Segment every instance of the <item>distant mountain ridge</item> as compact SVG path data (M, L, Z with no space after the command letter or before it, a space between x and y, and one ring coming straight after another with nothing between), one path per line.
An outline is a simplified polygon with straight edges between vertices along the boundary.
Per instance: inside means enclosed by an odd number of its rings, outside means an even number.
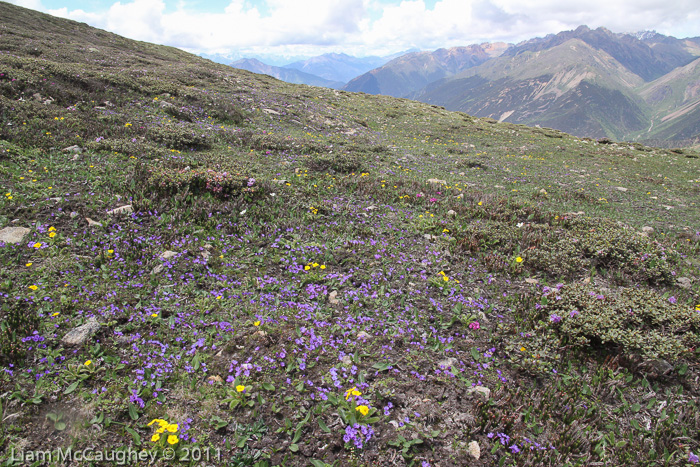
M266 64L256 59L242 59L228 64L235 68L242 69L256 73L265 74L290 83L297 84L304 84L337 89L341 88L344 84L343 82L333 81L295 69L279 67Z
M491 44L490 43L461 47L455 47L447 49L439 49L432 52L415 52L406 54L396 58L379 68L370 71L351 80L343 89L354 92L364 92L370 94L383 94L398 97L404 97L419 90L430 83L455 74L461 71L478 65L500 54L508 48L508 44L502 43Z
M356 77L373 69L381 66L388 62L391 58L386 57L372 56L358 58L342 53L329 53L284 65L284 68L295 69L307 73L318 76L331 81L346 83Z
M616 34L604 28L592 29L582 26L575 30L526 41L508 49L500 56L454 75L431 83L409 96L415 99L478 116L516 123L546 126L581 136L602 137L606 136L618 139L691 139L700 137L700 96L697 91L698 67L693 65L700 54L700 42L693 39L678 39L656 33L638 34Z

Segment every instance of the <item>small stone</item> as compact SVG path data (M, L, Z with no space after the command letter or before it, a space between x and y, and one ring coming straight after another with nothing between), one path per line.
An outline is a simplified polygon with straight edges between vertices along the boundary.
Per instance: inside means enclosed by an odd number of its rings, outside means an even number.
M546 189L543 188L539 190L539 193L544 195L548 194L547 193Z
M70 152L78 154L81 154L83 150L80 146L76 145L72 145L74 146L70 146L63 149L62 152Z
M477 441L472 441L468 444L467 448L469 455L471 455L474 459L478 460L480 457L480 449L479 445Z
M263 112L269 115L281 115L281 113L271 109L265 109L267 108L261 110L263 111Z
M616 187L617 190L623 192L627 192L628 190L627 188L623 187Z
M476 386L472 388L467 390L467 393L471 394L476 392L477 393L484 395L487 400L490 398L490 389L486 387L480 386Z
M432 237L430 234L425 234L424 233L423 238L427 240L431 240L431 236Z
M676 281L678 285L682 288L689 290L692 288L692 281L690 278L686 277L679 277Z
M656 359L648 362L649 367L659 374L666 374L673 370L673 366L667 361L663 359Z
M278 184L283 185L289 182L285 179L281 179L279 180L272 180L272 182Z
M159 258L167 260L168 259L175 257L178 253L173 251L167 250L164 252L160 254L162 255L159 255Z
M371 337L368 333L364 331L361 331L357 334L357 338L360 339L365 340Z
M12 244L19 243L32 231L28 228L22 227L6 227L0 231L0 242L3 242L7 244L12 243Z
M654 232L654 228L650 226L643 226L642 228L642 232L648 233L652 233Z
M89 338L93 334L101 327L98 321L93 317L88 320L88 322L70 331L63 337L62 342L65 345L70 345L79 346L84 344Z
M445 359L438 362L438 368L447 369L453 368L457 365L458 361L455 357L450 357Z
M461 193L455 197L458 199L463 199L464 195Z
M525 281L526 283L531 284L537 284L538 282L538 280L533 278L526 278Z
M336 305L340 304L340 300L338 298L337 300L338 292L336 291L331 291L328 296L328 300L331 305Z
M223 381L222 377L218 375L208 376L207 381L208 381L212 383L222 383Z
M428 183L436 185L445 185L448 183L444 180L433 178L427 180Z
M345 355L342 359L342 363L347 366L353 365L352 364L352 360L350 356L349 355Z
M447 216L453 218L455 218L457 214L454 210L450 210L447 212Z
M102 224L87 217L85 218L88 223L89 226L94 227L102 227Z
M108 215L113 215L126 214L133 213L133 209L132 205L124 205L107 212Z

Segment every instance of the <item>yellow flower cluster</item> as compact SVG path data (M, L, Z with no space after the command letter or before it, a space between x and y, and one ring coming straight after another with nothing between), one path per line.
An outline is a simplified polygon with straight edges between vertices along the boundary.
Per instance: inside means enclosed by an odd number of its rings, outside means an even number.
M356 407L356 411L360 412L363 416L365 416L367 415L369 411L369 407L365 405L361 405Z
M178 428L179 428L177 424L172 424L165 420L161 419L154 419L146 426L150 426L157 423L159 427L156 431L156 433L152 436L151 441L155 443L161 439L161 434L169 433L166 440L168 444L173 445L177 444L179 441L177 434Z
M357 391L357 387L353 387L353 388L347 390L346 392L345 399L348 400L352 396L359 396L362 394L358 389Z
M324 264L320 264L316 262L311 262L306 265L305 264L304 270L308 271L309 270L313 268L318 268L322 270L326 269L326 265Z
M12 200L13 198L12 193L10 192L6 193L5 195L8 200Z
M49 234L47 235L51 238L52 238L56 236L56 230L53 226L48 229Z

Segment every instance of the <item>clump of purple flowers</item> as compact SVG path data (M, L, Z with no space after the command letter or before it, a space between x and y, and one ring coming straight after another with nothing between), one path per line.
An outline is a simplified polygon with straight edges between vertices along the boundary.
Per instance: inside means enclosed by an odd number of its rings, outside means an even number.
M356 423L352 426L348 425L345 429L345 434L343 437L343 441L348 444L353 443L358 449L362 449L365 443L366 443L373 437L374 431L370 425Z
M551 316L550 314L550 321L555 324L560 322L562 318L556 314L552 314Z

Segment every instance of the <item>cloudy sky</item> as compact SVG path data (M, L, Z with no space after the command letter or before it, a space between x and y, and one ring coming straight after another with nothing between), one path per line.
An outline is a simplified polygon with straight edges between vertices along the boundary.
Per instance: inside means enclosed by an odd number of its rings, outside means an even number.
M632 32L651 29L680 38L700 36L700 0L237 0L8 0L14 4L83 22L130 38L178 47L194 53L258 55L311 56L329 52L343 52L357 56L390 54L413 48L424 50L494 41L514 42L574 28L584 23L593 28L603 26L615 32Z

